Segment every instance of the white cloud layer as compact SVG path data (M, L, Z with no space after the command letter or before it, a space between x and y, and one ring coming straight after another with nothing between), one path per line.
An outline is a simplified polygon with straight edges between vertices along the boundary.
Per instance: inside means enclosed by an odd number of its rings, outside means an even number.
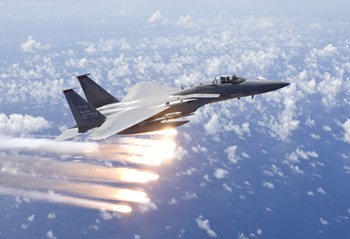
M31 36L29 36L26 42L22 43L21 42L20 48L21 46L22 51L27 52L35 52L41 50L46 50L50 48L50 45L48 44L44 44L37 41Z
M24 114L26 115L18 114L12 114L8 116L4 113L0 113L0 134L3 135L8 135L12 136L21 135L21 136L40 131L46 129L50 127L50 123L45 119L42 117L37 117L30 115Z
M15 58L6 57L0 68L0 77L3 84L0 85L0 93L7 96L0 100L0 105L28 102L27 104L61 106L64 101L61 89L74 87L78 85L77 81L73 80L74 74L91 71L95 79L119 98L123 97L131 85L139 81L150 80L165 85L188 87L197 82L210 79L218 74L238 74L253 78L259 76L291 82L290 86L278 91L255 97L253 101L248 100L232 101L210 106L199 111L191 123L204 125L205 133L215 136L222 132L234 132L241 138L253 135L254 130L267 133L272 137L286 141L299 129L305 112L306 120L310 113L306 109L313 108L312 103L317 99L322 98L322 107L326 110L346 105L350 87L348 74L350 67L349 47L335 34L326 32L328 28L337 30L344 29L344 22L320 23L305 19L257 18L227 18L217 17L210 19L202 19L186 14L171 18L160 10L152 13L146 21L154 27L143 27L144 33L137 37L114 37L109 35L96 39L90 39L69 45L60 50L38 41L31 36L19 47L24 51L36 54L22 54ZM315 125L315 118L309 119L307 125ZM155 28L159 27L159 35L154 35ZM163 31L161 25L172 29ZM44 55L39 51L47 48ZM313 133L312 138L319 137ZM281 33L280 29L287 29Z

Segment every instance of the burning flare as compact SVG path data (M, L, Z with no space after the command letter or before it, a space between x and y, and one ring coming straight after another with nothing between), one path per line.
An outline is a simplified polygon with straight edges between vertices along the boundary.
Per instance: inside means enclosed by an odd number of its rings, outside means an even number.
M174 158L176 146L175 139L177 132L174 128L161 131L145 134L138 137L122 137L111 139L102 144L87 142L59 142L47 139L0 137L1 144L0 150L6 152L0 155L0 194L25 197L34 200L40 200L50 202L125 213L131 212L132 208L128 205L118 203L125 202L143 204L151 203L148 194L127 184L129 183L145 184L156 180L160 177L155 173L140 169L132 168L131 164L147 165L159 165ZM58 154L70 155L74 158L81 158L81 160L63 160L25 155L26 152ZM128 163L133 163L123 167L113 167L113 162ZM109 162L105 165L93 160ZM119 183L118 187L114 183Z

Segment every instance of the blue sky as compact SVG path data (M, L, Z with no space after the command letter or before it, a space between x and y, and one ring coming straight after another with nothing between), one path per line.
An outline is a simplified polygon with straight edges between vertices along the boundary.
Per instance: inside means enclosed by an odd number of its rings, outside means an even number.
M1 1L0 6L0 22L3 33L0 39L0 174L2 185L0 189L0 237L11 238L210 238L349 238L350 211L348 182L350 170L350 117L348 109L350 104L350 47L349 24L345 13L348 3L340 1L303 1L290 3L286 1L190 1L142 1L115 2L111 1L74 1ZM186 87L222 74L237 74L254 79L258 77L291 82L290 86L278 91L250 98L228 101L203 107L192 118L190 123L177 129L177 135L160 135L133 137L116 136L106 142L88 142L82 137L73 142L58 144L51 140L63 130L73 124L73 118L62 93L62 89L73 88L82 95L75 75L91 72L91 77L121 100L133 84L144 80L179 88ZM132 213L126 214L113 212L113 205L121 203L133 209ZM119 190L124 188L134 190L128 197L122 197ZM156 166L140 164L131 158L155 164L160 160L163 164ZM155 148L143 148L142 143L152 144ZM134 155L137 150L143 150L145 155ZM109 210L100 210L102 201ZM171 160L168 155L166 151L174 154Z
M114 17L118 15L127 14L133 16L144 16L150 14L157 9L168 15L176 15L185 13L197 16L203 16L213 14L219 14L243 16L251 15L260 16L302 16L325 17L347 17L346 10L349 2L345 0L337 0L333 1L325 0L318 1L314 0L300 1L289 1L285 0L281 1L276 0L260 1L256 0L242 1L215 1L211 0L197 1L169 1L165 0L149 1L114 1L110 0L98 1L49 1L41 0L17 1L3 1L0 3L1 7L1 17L8 17L22 18L43 17Z

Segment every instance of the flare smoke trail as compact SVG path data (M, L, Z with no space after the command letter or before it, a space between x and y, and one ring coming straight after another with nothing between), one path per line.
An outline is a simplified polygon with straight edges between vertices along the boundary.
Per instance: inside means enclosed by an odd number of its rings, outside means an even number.
M154 173L136 169L124 167L116 168L97 165L89 163L70 161L60 161L47 158L43 158L24 155L18 155L14 156L8 155L2 157L0 161L1 172L11 173L15 172L22 175L35 175L43 177L50 177L84 181L89 181L117 183L145 183L158 179L158 175Z
M94 142L79 142L65 141L59 142L49 139L25 138L13 138L2 136L0 136L0 141L2 142L0 145L0 150L13 150L22 151L39 152L48 153L71 154L85 154L89 153L98 152L98 143Z
M21 190L10 188L0 186L0 194L4 195L25 197L29 199L49 202L63 204L88 208L102 210L124 213L128 213L132 211L131 207L127 205L111 203L106 202L75 197L58 194L51 191L46 192L31 191L25 190Z
M176 130L161 132L139 138L133 137L121 137L107 143L99 144L95 142L58 142L48 139L24 138L15 138L0 136L0 150L5 152L0 157L0 194L25 197L34 200L40 200L50 202L118 212L127 213L132 210L130 206L117 203L117 202L146 203L150 200L145 192L130 188L125 183L146 183L159 179L157 174L128 166L115 168L109 163L109 168L105 165L99 165L98 161L116 161L144 165L158 165L174 157L176 145L175 140ZM61 161L50 158L25 155L26 152L38 153L61 154L83 157L90 159L85 162L67 161ZM110 183L123 183L124 187L112 185ZM59 192L60 194L55 193L51 190ZM109 183L109 185L103 185L103 183Z
M48 139L24 138L12 138L0 136L0 141L5 143L0 144L0 150L7 151L16 151L50 153L54 153L74 155L81 155L89 157L93 159L102 160L107 160L140 164L149 165L160 165L164 160L168 160L174 157L176 145L173 138L169 133L175 134L177 131L165 131L166 135L161 135L156 139L143 139L132 137L125 137L114 141L109 144L99 144L95 142L76 142L66 141L60 142Z
M108 186L88 183L78 183L69 181L59 180L46 179L28 176L6 174L6 173L0 174L0 182L6 182L6 186L12 188L25 189L46 190L48 189L60 192L64 192L72 194L76 194L80 196L85 197L103 199L110 200L131 202L140 203L145 203L149 202L149 198L148 198L146 193L139 191Z

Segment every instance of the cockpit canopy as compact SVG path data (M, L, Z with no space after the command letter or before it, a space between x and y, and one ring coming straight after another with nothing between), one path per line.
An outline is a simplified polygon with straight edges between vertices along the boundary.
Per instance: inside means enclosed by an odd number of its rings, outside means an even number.
M217 76L214 80L214 84L216 84L220 82L222 84L227 84L232 83L230 84L239 83L246 81L246 79L244 78L233 75L231 76L220 76L219 78L219 82L217 78Z

